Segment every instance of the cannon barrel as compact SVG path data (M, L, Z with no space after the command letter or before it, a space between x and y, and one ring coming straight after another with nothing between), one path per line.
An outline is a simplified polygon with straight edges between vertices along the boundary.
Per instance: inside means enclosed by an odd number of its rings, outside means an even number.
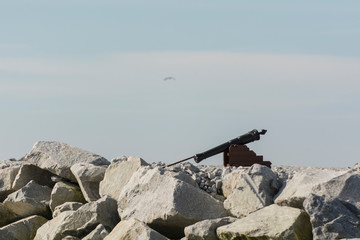
M193 156L194 159L196 163L198 163L205 159L213 156L225 151L227 149L233 144L239 145L243 145L260 139L260 135L264 135L267 131L268 130L261 130L260 132L255 129L251 131L238 137L231 140L213 148L202 153L197 154Z

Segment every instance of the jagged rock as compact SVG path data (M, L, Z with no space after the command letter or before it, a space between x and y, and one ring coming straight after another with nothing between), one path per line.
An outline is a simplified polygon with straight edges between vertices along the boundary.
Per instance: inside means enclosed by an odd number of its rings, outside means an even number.
M50 215L49 207L48 206L50 198L51 190L48 186L42 186L38 184L34 181L30 181L29 183L17 191L9 195L3 202L6 208L7 208L19 216L23 217L27 217L33 215L40 215L46 217Z
M112 197L113 199L117 200L122 189L126 185L130 179L133 173L137 171L141 166L147 166L148 164L143 159L136 157L130 157L126 158L124 156L121 160L117 161L113 161L110 165L106 170L104 178L100 183L100 187L99 191L101 196L107 195Z
M217 240L218 238L217 239L216 229L221 226L227 225L237 220L238 219L230 217L226 217L224 218L212 219L208 220L204 220L196 223L185 228L184 232L187 240Z
M49 220L41 216L31 216L26 218L25 218L18 221L10 224L4 227L0 228L0 240L32 240L34 237L38 228Z
M223 207L222 203L198 188L196 182L188 175L182 172L176 173L168 171L162 168L156 168L152 169L146 168L141 168L133 174L127 185L123 188L118 200L119 212L121 219L137 218L147 224L152 228L164 235L170 238L180 238L184 235L183 230L186 226L191 225L201 220L217 218L226 216L227 212Z
M73 173L87 202L95 201L100 198L99 191L99 183L103 180L107 165L98 166L88 163L79 163L74 165L70 168L72 173Z
M50 178L55 175L34 165L27 163L23 163L25 164L22 164L14 180L12 187L14 190L18 190L24 186L29 182L33 180L40 185L47 186L51 188L54 186L54 182Z
M81 239L84 240L103 240L109 233L102 224L99 224L95 229L83 238Z
M317 185L312 189L312 193L304 202L303 206L310 216L311 222L313 226L314 239L354 238L360 236L360 231L358 226L360 225L360 192L357 190L360 184L360 174L355 168L342 175L334 178L324 183Z
M22 164L22 162L18 161L2 161L0 165L0 200L1 202L11 193L15 191L12 187L13 183L20 168Z
M128 220L124 220L117 224L117 225L104 240L116 240L120 239L143 240L167 240L168 238L155 231L142 222L136 219L132 218Z
M223 176L223 193L227 198L224 202L224 207L229 210L232 215L238 217L243 217L250 213L269 205L273 203L273 198L280 187L280 184L275 173L271 171L271 169L265 166L257 164L255 164L248 169L239 168Z
M334 178L324 183L320 184L316 186L312 189L312 193L320 196L324 196L328 198L338 198L343 201L353 205L360 211L360 191L355 190L360 186L360 172L355 170L351 170L342 175Z
M305 240L312 240L311 225L307 214L302 210L295 208L273 204L250 214L249 215L230 224L217 228L217 235L220 240L241 239L274 239L283 240L281 239L294 240L298 239Z
M0 203L0 227L4 226L12 222L13 222L19 218L19 216L18 216L7 208L5 207L3 203Z
M360 226L359 213L359 209L356 209L354 206L350 205L346 202L341 201L339 198L329 198L312 194L304 201L304 208L310 216L311 223L313 227L313 235L315 240L328 240L344 238L354 238L360 236L360 231L359 224Z
M290 206L294 207L301 208L304 200L311 192L312 188L316 185L326 182L331 179L343 174L349 170L341 169L317 168L309 167L303 169L295 173L291 180L284 184L282 188L275 199L275 203L279 205Z
M40 141L35 144L30 152L24 158L24 160L37 166L69 180L76 182L74 175L70 172L70 167L77 163L91 163L95 165L109 165L109 161L102 157L93 153L74 147L68 145L63 143L57 142Z
M39 228L34 239L37 240L46 240L55 239L53 240L61 239L67 236L72 236L80 238L84 237L94 230L97 225L101 224L109 231L115 227L120 220L117 211L117 206L116 201L107 196L101 198L96 201L85 204L76 211L66 211L61 213L56 217L49 221Z
M54 212L55 207L67 202L77 202L84 203L86 202L79 187L71 183L59 182L57 183L56 183L51 193L50 208L52 212Z
M56 206L52 214L53 218L57 217L60 213L67 211L75 211L81 207L82 205L83 207L83 203L77 202L66 202L58 206Z

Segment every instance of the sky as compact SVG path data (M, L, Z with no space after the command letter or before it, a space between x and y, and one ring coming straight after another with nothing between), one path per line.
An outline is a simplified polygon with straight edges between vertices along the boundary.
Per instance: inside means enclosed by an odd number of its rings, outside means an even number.
M156 0L152 1L72 0L53 1L37 0L0 0L0 160L23 157L37 141L60 141L98 154L110 160L120 156L138 156L151 163L160 161L171 163L200 153L254 129L267 129L268 133L259 140L247 146L275 165L330 167L350 167L359 162L360 82L360 1L282 1L200 0L194 1ZM203 164L222 164L222 154L202 161Z

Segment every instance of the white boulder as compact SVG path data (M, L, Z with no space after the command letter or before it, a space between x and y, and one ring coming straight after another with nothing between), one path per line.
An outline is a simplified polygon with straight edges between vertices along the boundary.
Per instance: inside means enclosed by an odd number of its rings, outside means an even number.
M117 226L111 231L109 235L106 236L104 240L117 240L121 239L142 240L167 240L169 239L152 229L142 222L134 218L132 218L128 220L124 220L117 224Z
M142 166L148 166L148 164L142 159L138 157L124 157L116 161L112 161L110 165L106 170L105 175L103 179L100 183L100 187L99 191L101 196L107 195L111 197L116 200L117 200L122 189L128 182L132 176L132 174L138 170Z
M70 180L76 183L76 179L70 170L71 166L77 163L91 163L95 165L109 165L109 161L102 157L93 153L62 143L56 142L40 141L35 144L30 152L24 158L24 160L37 166L40 168L47 170L59 176Z

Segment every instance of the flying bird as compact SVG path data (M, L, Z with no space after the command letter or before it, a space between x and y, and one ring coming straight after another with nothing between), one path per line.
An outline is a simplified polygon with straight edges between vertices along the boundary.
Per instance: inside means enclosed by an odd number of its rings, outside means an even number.
M175 80L175 78L173 77L167 77L163 79L164 81Z

